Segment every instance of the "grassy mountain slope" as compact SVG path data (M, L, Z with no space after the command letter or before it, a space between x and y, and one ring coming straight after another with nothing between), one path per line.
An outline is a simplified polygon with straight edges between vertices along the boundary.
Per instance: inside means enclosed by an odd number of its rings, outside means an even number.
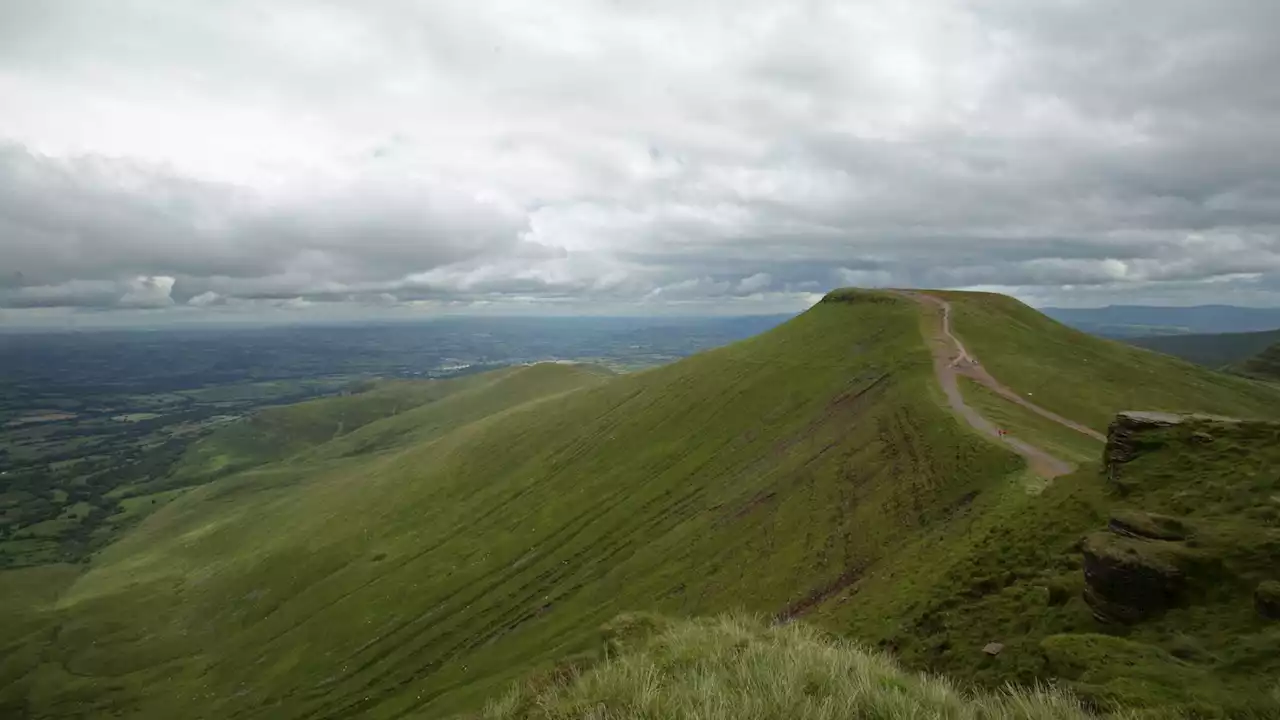
M227 473L285 458L352 432L373 422L495 381L495 377L481 375L449 380L406 381L402 380L379 381L357 393L264 409L244 419L221 428L189 449L175 469L177 477L193 477Z
M1079 681L1075 688L1105 704L1116 700L1143 707L1199 711L1206 697L1244 714L1263 708L1280 713L1256 667L1226 665L1186 672L1161 660L1183 652L1189 639L1221 649L1240 639L1239 629L1220 632L1207 619L1240 614L1225 607L1250 608L1250 591L1234 585L1223 603L1200 609L1198 616L1173 615L1162 625L1149 625L1141 645L1121 648L1093 635L1130 635L1135 629L1097 621L1084 601L1080 537L1107 526L1109 515L1141 501L1123 496L1104 479L1102 445L1070 429L1049 422L968 381L962 387L969 403L1016 434L1081 465L1076 473L1045 485L1024 477L1025 492L978 499L969 507L963 534L920 533L893 568L867 576L848 603L821 606L814 619L897 651L908 664L984 684L1058 677ZM1034 402L1102 429L1118 410L1139 407L1270 417L1280 416L1280 397L1271 386L1206 370L1176 360L1078 333L1039 315L1008 297L942 292L952 301L956 332L999 380L1030 395ZM1256 441L1232 444L1215 462L1223 474L1217 490L1237 493L1240 503L1264 508L1274 501L1266 487L1232 488L1231 455L1249 456L1240 464L1267 462ZM1195 479L1170 462L1160 472L1172 495L1192 496ZM1078 659L1092 651L1098 667L1091 678L1083 678ZM993 640L1007 646L996 659L976 651ZM1113 676L1114 687L1096 687L1099 672Z
M510 409L374 454L270 465L190 493L162 509L98 558L57 604L62 626L39 671L24 680L40 709L65 715L79 697L144 717L395 717L410 711L432 718L447 710L470 707L529 668L586 646L593 626L632 608L699 614L739 606L766 613L798 611L846 588L864 568L886 561L920 528L946 526L965 502L1019 470L1018 458L958 426L935 397L930 356L921 341L919 311L911 301L860 294L841 296L762 336L678 363ZM366 434L403 416L368 424Z
M1142 337L1125 340L1130 344L1176 357L1211 368L1220 369L1239 364L1271 347L1280 343L1280 329L1259 332L1200 334Z
M869 717L890 720L943 717L961 720L1000 718L1083 720L1089 716L1073 699L1050 691L965 694L943 679L903 672L886 656L838 639L803 624L769 627L758 619L743 617L668 621L660 618L624 617L605 627L607 653L601 660L532 680L488 705L474 720L571 720L588 717L615 720L665 718L759 720L802 718L809 720L844 720Z
M892 648L910 665L981 683L1058 677L1095 702L1152 708L1155 717L1185 713L1200 717L1275 717L1280 711L1276 674L1280 667L1280 626L1258 613L1254 592L1276 577L1280 561L1280 507L1275 500L1280 481L1272 470L1280 457L1280 424L1192 421L1174 426L1145 428L1109 449L1114 460L1106 472L1087 470L1056 481L1037 496L1004 507L974 521L960 549L941 549L934 560L903 569L886 587L867 586L851 614L824 608L825 621L857 631ZM1124 602L1086 602L1089 553L1100 560L1096 585ZM1006 644L999 656L985 657L973 649L994 641ZM893 602L898 613L891 624L878 617ZM1134 537L1143 532L1168 539Z
M1034 680L1056 673L1037 643L1051 634L1101 632L1069 582L1080 569L1071 544L1102 522L1110 502L1090 467L1032 492L1021 459L956 422L936 384L918 303L878 293L837 291L802 316L760 336L657 369L608 379L588 367L543 365L468 378L445 395L335 437L318 431L284 458L190 491L154 513L28 616L33 632L12 636L0 704L40 718L121 713L132 717L429 718L474 707L528 671L593 647L593 628L624 611L648 610L676 615L717 613L736 608L788 618L802 616L898 650L912 666L942 668L966 681ZM952 295L957 332L998 378L1066 416L1105 427L1107 414L1126 405L1280 413L1269 386L1221 376L1171 359L1083 336L991 296ZM1113 672L1140 689L1123 697L1159 705L1147 679ZM1049 605L1044 583L1059 579L1069 599ZM1064 436L1060 447L1084 459L1090 448ZM991 639L1010 647L995 659L980 652ZM1078 392L1039 389L1046 376ZM1035 426L1034 433L1054 439L1055 426ZM984 398L992 412L1007 400Z
M1083 333L1054 321L1012 298L988 293L938 293L952 302L955 331L996 378L1048 409L1103 432L1116 412L1133 409L1184 412L1195 411L1242 417L1274 417L1280 415L1280 390L1243 378L1234 377L1156 353Z
M596 365L542 363L534 365L510 368L445 382L455 384L447 389L437 389L428 402L382 421L364 426L302 454L298 461L345 457L379 451L426 441L470 423L529 402L600 383L613 375L610 371Z

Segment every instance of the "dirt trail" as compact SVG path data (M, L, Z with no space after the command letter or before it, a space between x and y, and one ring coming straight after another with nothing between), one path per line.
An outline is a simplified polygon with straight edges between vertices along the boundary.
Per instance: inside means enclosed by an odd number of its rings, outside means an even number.
M946 301L924 293L899 291L899 294L926 305L940 309L939 322L931 327L929 343L933 355L936 374L951 407L978 431L1005 442L1026 459L1036 473L1049 479L1075 471L1075 465L1054 456L1040 448L1011 436L1000 437L997 426L965 403L959 387L958 377L963 375L985 386L1003 397L1055 422L1100 441L1105 441L1105 437L1094 430L1033 404L992 377L967 350L959 339L952 333L950 323L951 305Z

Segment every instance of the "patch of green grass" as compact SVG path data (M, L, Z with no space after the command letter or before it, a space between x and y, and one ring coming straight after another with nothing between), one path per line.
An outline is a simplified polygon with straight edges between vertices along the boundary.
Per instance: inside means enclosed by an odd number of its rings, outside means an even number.
M278 398L310 393L315 394L331 392L351 382L350 378L340 376L309 379L295 379L232 383L176 392L165 397L171 402L175 400L181 401L189 399L201 404L232 403L240 403L248 401L269 401Z
M758 618L733 616L710 619L675 621L587 670L564 665L560 672L519 685L491 703L473 720L634 720L666 718L697 720L817 720L939 718L970 719L1005 718L1081 720L1090 716L1073 697L1051 690L965 693L942 678L905 672L887 656L798 623L772 628Z
M5 618L0 624L0 717L22 718L33 714L27 689L43 664L45 649L57 636L57 615L52 609L59 593L75 579L82 568L68 565L47 565L13 570L0 570L0 617Z
M52 519L26 526L17 533L18 537L39 538L57 538L64 534L68 528L74 527L79 524L79 520L62 516Z
M386 381L375 383L364 392L263 409L240 421L227 424L195 444L173 470L176 477L218 475L273 461L281 460L355 431L375 421L409 411L486 381L468 378L463 381Z
M0 568L10 565L19 566L36 565L59 562L64 559L60 550L60 544L57 539L43 536L37 537L22 534L0 542Z
M1116 413L1124 410L1193 411L1232 416L1266 418L1280 417L1280 391L1278 387L1222 373L1164 355L1070 329L1010 297L995 294L937 292L953 304L953 329L995 378L1045 408L1103 432Z
M1051 635L1040 642L1048 668L1059 677L1070 679L1074 687L1087 691L1092 698L1113 705L1121 703L1133 695L1135 690L1158 699L1160 705L1179 708L1189 717L1216 717L1222 715L1223 707L1206 697L1198 695L1197 689L1213 683L1205 667L1176 658L1168 652L1156 646L1119 637L1094 633Z
M171 490L122 498L118 503L119 510L106 519L106 524L99 529L100 533L104 535L117 532L138 522L143 518L158 510L184 493L189 491L189 488L176 488Z
M64 507L62 513L59 517L60 520L70 519L75 520L82 519L93 509L93 505L84 501L80 501Z
M966 403L1013 436L1039 447L1059 458L1078 464L1097 464L1100 460L1103 443L1033 412L1018 404L1010 401L972 379L960 376L959 384Z

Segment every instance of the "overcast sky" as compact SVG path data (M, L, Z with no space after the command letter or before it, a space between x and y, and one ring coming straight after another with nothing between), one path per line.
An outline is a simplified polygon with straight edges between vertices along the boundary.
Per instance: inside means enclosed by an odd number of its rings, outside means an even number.
M238 317L408 315L447 312L771 312L803 309L832 287L889 285L992 289L1041 305L1222 302L1280 306L1280 3L1267 0L1014 0L942 1L527 0L42 0L0 3L0 321L9 324Z

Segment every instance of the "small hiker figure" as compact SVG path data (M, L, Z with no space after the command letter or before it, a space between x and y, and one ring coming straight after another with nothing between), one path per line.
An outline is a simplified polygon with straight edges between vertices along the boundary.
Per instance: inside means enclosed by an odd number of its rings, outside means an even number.
M1007 435L1007 431L1003 429L998 429L997 432L998 432L998 436L1002 438L1006 436Z

